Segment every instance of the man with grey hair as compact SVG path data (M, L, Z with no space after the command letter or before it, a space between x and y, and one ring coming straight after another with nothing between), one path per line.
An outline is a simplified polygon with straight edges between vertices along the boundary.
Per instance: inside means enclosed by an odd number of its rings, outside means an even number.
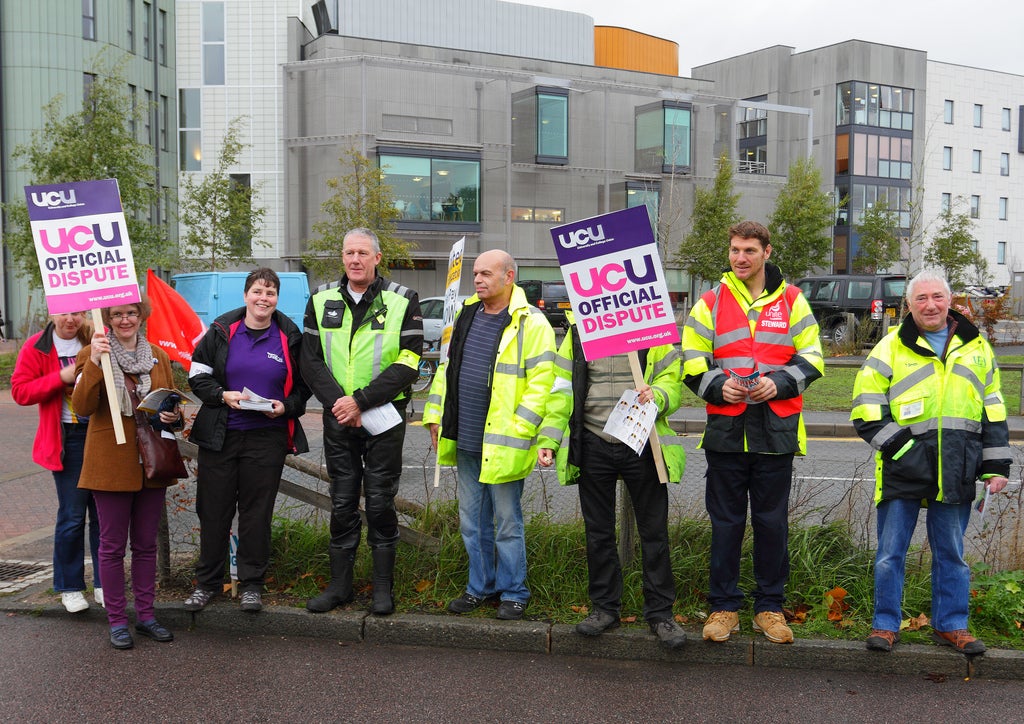
M377 236L366 227L349 230L342 243L345 273L339 281L320 286L309 300L305 312L301 367L303 379L323 405L324 455L331 482L330 556L331 580L325 591L307 602L307 610L316 613L328 611L353 599L353 562L361 534L359 508L360 490L364 494L368 542L373 559L373 593L371 613L385 616L395 609L392 595L395 548L400 534L394 502L401 474L405 410L411 395L410 385L416 378L423 344L422 319L417 293L376 274L382 256ZM394 407L403 422L372 435L361 425L364 411L387 406Z
M932 623L934 640L971 656L983 653L986 646L967 631L970 593L970 570L963 557L963 540L979 478L990 493L1000 492L1006 485L1011 462L1005 404L1000 389L1000 373L991 347L967 317L950 308L951 292L945 278L926 270L910 280L907 292L910 315L872 349L855 380L851 418L859 435L876 450L876 502L878 535L875 570L873 629L866 642L869 649L889 652L899 639L906 554L923 504L932 559Z

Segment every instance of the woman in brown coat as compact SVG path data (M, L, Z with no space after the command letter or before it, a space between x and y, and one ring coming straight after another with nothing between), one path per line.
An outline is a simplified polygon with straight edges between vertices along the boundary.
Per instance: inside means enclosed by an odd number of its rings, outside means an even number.
M173 641L173 634L155 620L153 609L155 595L157 532L164 504L165 487L176 483L176 479L150 480L145 478L138 450L132 402L125 386L126 377L135 382L140 399L153 390L175 387L167 353L146 341L138 332L151 310L144 296L141 302L121 305L102 310L103 320L112 333L95 332L90 345L82 349L77 358L77 381L72 397L74 408L89 419L82 470L78 486L93 491L100 522L99 564L112 645L118 649L129 649L134 645L127 620L124 571L124 556L130 533L132 555L131 572L137 632L160 642ZM109 352L126 440L125 444L117 445L101 365L103 352ZM161 422L172 425L180 421L180 411L159 413Z

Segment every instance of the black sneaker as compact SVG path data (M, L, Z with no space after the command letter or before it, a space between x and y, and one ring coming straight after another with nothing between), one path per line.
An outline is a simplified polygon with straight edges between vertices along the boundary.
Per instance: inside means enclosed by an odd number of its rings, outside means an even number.
M492 597L478 597L465 591L460 597L452 600L448 605L448 611L457 614L469 613L477 608L487 601Z
M596 609L582 621L576 625L575 629L577 633L588 636L596 636L608 630L614 629L620 627L620 620L618 616Z
M262 603L260 591L243 591L241 595L240 607L242 611L251 612L258 612L262 610Z
M192 612L200 611L216 596L216 592L203 589L197 587L184 602L183 606L184 610Z
M133 648L134 642L130 632L127 626L119 626L110 630L109 639L112 646L116 649L121 650L125 650Z
M681 648L686 643L686 634L678 624L672 619L666 619L659 621L655 621L649 622L649 628L652 634L656 635L659 640L666 648L673 649Z
M144 623L140 622L136 623L135 628L136 632L161 643L173 641L174 637L171 631L155 620Z
M502 600L499 605L496 616L497 619L506 620L517 620L522 619L526 608L526 604L522 602L510 600Z

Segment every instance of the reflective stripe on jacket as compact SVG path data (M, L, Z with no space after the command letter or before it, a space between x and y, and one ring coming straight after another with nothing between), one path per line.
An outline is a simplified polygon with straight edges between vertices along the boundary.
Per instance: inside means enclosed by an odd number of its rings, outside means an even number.
M529 305L521 288L515 285L508 310L511 319L499 337L492 374L491 393L484 429L480 483L503 483L525 478L536 465L537 436L554 379L554 332L541 311ZM460 367L466 335L481 301L475 295L467 300L456 318L449 348L449 358L436 372L423 415L423 424L439 423L438 462L442 465L454 465L456 461L458 418L458 386L456 378Z
M876 450L876 480L875 503L895 498L926 499L955 504L974 499L976 479L983 476L1008 475L1012 457L1008 437L1005 406L1001 392L999 371L992 348L971 322L951 309L949 315L953 322L944 360L934 353L911 317L875 345L855 379L851 417L859 435Z
M564 485L576 484L582 463L583 437L584 426L583 414L588 385L588 367L571 313L566 313L571 325L558 351L555 370L555 381L540 432L539 447L557 450L556 460L559 482ZM655 426L668 472L669 482L680 483L685 467L686 455L681 438L673 431L668 422L668 416L679 407L681 399L681 369L679 352L673 345L661 345L638 352L645 382L651 386L659 412Z

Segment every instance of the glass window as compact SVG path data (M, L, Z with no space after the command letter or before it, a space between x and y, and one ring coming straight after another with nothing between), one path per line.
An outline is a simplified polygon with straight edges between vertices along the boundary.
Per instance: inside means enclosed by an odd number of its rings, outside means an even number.
M954 101L946 99L944 102L944 123L949 124L953 124L954 120Z
M691 105L667 101L637 109L635 120L635 163L637 171L649 171L657 173L689 173L691 164Z
M537 138L537 152L539 156L550 156L565 159L568 154L568 96L537 92L538 117Z
M131 53L135 54L135 0L126 0L126 49Z
M153 144L153 138L151 121L154 110L153 107L153 93L150 89L145 91L146 105L144 119L144 130L145 142L148 146Z
M564 209L523 207L512 207L511 212L512 221L528 222L533 221L548 223L562 223L564 216Z
M132 139L137 139L137 108L138 104L137 89L136 85L128 84L131 113L129 120L129 128Z
M658 184L642 184L634 182L627 182L626 193L626 209L641 206L647 206L648 215L652 225L652 229L656 230L659 211L660 195L660 188Z
M970 218L976 219L980 217L980 196L976 195L972 195L970 198Z
M850 281L848 288L848 298L851 300L862 300L869 299L872 293L873 281Z
M208 85L225 85L225 29L224 2L202 2L202 50L203 84Z
M95 0L82 0L82 38L88 40L96 41L96 13Z
M1010 158L1009 153L1000 153L1000 176L1009 176L1009 168Z
M836 174L845 174L849 173L849 134L838 134L836 137L836 166L835 170Z
M951 193L941 193L941 210L944 212L951 210Z
M851 121L852 87L852 83L846 82L837 85L837 93L836 126L848 125Z
M946 146L943 149L942 166L943 170L951 170L952 164L952 147Z
M998 207L998 220L1007 220L1008 202L1008 197L1000 197Z
M520 163L563 165L568 163L568 91L558 88L537 87L515 94L512 101L513 160Z
M997 244L997 264L1002 265L1006 263L1006 241L998 241Z
M159 131L160 139L160 148L164 151L168 151L168 133L170 113L169 98L164 95L160 95L160 127Z
M160 10L158 20L158 57L160 65L167 66L167 14L165 10Z
M151 59L151 21L152 5L148 2L143 2L143 26L142 31L143 57L148 60Z
M979 128L983 126L983 104L975 104L973 108L973 126Z
M1011 131L1011 108L1002 108L1001 114L1002 128L1003 131Z
M972 152L972 173L981 173L982 154L981 150L975 148Z
M460 222L479 223L480 160L461 160L450 158L393 155L389 153L380 153L379 164L384 174L385 181L391 189L398 209L402 212L401 221L426 222Z

